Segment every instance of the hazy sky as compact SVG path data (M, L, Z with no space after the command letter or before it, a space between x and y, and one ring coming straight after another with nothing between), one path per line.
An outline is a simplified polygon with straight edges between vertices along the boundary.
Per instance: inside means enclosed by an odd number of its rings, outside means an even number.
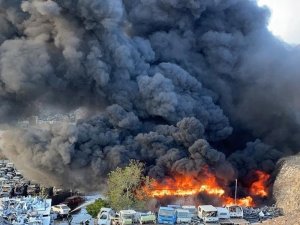
M280 37L287 42L296 44L300 44L300 0L258 0L260 5L267 5L271 9L272 13L272 17L271 17L269 29L276 35Z

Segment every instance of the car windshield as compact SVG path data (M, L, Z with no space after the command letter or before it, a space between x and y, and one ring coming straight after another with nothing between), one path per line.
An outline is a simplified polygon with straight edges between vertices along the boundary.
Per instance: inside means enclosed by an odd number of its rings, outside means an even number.
M234 213L237 212L241 212L242 211L240 207L236 206L231 206L230 208L229 206L229 211Z
M217 211L207 211L209 212L205 211L203 212L203 216L208 217L217 217Z
M177 216L183 218L188 218L189 216L189 214L185 212L179 212L178 211Z
M100 218L101 219L107 219L107 215L103 214Z
M133 215L129 214L124 214L123 217L125 219L132 219L133 217Z
M64 209L68 210L70 208L66 206L61 206L62 209Z
M175 213L175 211L171 210L160 209L159 211L159 215L166 216L173 216Z

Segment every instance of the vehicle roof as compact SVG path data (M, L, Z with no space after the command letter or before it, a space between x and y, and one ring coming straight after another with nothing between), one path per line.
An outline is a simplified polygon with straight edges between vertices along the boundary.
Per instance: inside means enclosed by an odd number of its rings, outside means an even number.
M229 210L226 208L220 207L216 207L219 212L224 212L229 213Z
M196 208L196 206L192 205L185 205L181 207L185 209L186 208Z
M176 209L169 207L161 207L158 209L171 210L169 211L174 211Z
M189 213L190 212L186 209L176 209L177 212L185 212Z
M135 213L137 212L134 210L120 210L120 213L123 213L128 214L126 213L130 214Z
M214 206L210 205L201 205L199 206L202 210L207 211L217 211L217 210Z
M242 210L242 207L238 205L229 205L231 206L226 206L226 208L241 208Z
M79 198L83 199L83 197L82 196L74 195L76 196L71 196L66 199L71 199L69 200Z
M152 212L148 210L149 211L137 211L137 213L145 213L149 214L152 213Z
M63 203L56 205L54 206L64 206L69 207L65 204L61 204Z
M171 204L166 207L180 208L181 208L181 205Z

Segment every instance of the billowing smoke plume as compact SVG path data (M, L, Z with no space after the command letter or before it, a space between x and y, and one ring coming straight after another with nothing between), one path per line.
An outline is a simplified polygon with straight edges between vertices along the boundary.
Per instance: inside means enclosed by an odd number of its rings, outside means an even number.
M1 143L2 152L32 177L52 184L57 183L67 186L96 188L101 185L108 172L117 167L127 164L131 158L146 162L147 173L159 179L174 173L199 173L203 166L209 166L220 179L228 180L238 175L243 177L252 170L259 169L272 172L278 159L287 154L295 153L300 147L299 116L300 103L298 98L300 80L298 59L300 55L299 49L288 45L275 38L267 29L269 11L265 8L259 8L254 0L54 0L0 0L0 122L11 126L3 135ZM44 108L62 110L67 113L84 107L88 113L75 124L62 123L45 127L33 126L21 129L13 123L38 114Z

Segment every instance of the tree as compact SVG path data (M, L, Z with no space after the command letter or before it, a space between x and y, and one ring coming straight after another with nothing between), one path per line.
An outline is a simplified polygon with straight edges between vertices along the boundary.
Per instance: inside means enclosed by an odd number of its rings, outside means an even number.
M94 203L87 206L86 209L89 214L94 218L98 217L97 216L97 215L102 207L108 207L109 205L107 201L100 198L101 199L97 199Z
M150 179L148 176L144 176L144 164L140 162L136 161L131 161L129 165L123 168L117 168L113 171L109 173L108 178L108 190L107 194L109 203L113 208L117 210L133 208L138 209L143 209L146 207L146 203L148 199L145 189L150 186Z

